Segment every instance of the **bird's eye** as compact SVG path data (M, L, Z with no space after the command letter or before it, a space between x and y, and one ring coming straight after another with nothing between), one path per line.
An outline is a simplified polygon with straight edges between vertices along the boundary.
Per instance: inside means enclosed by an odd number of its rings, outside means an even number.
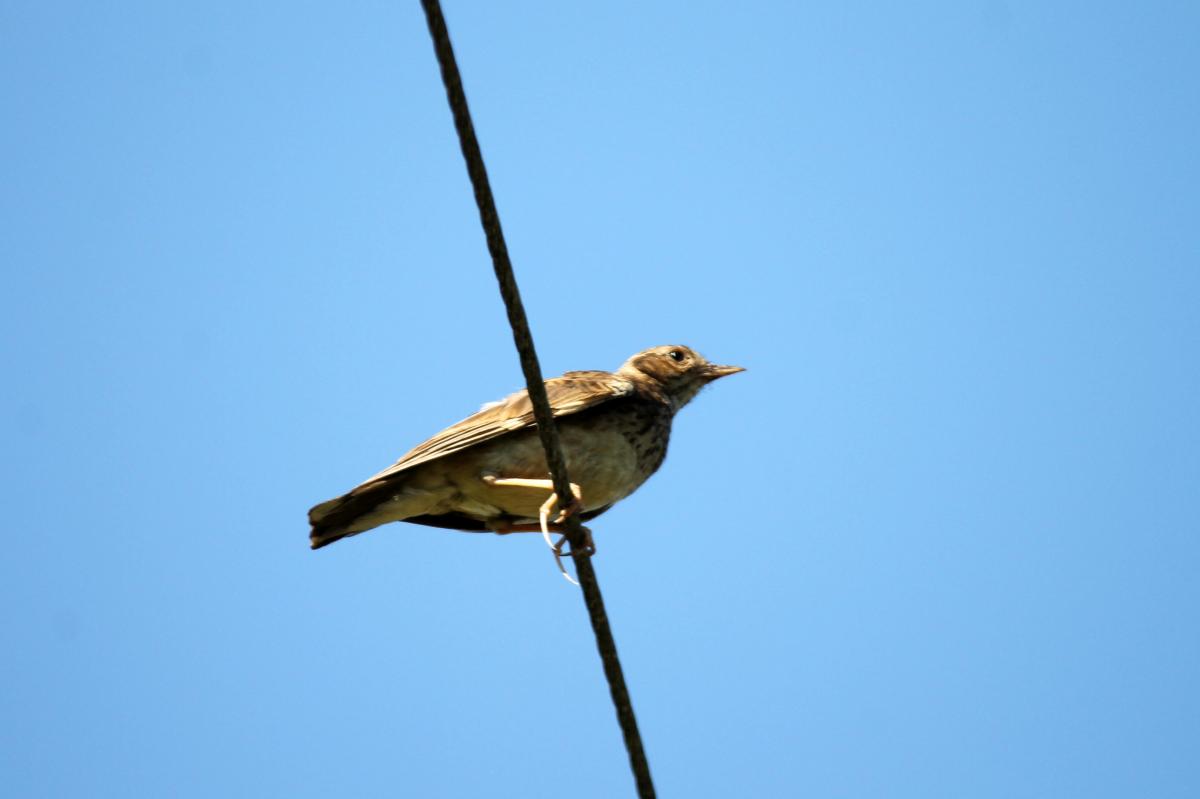
M677 350L673 350L668 353L668 357L677 362L682 362L685 356L681 351Z

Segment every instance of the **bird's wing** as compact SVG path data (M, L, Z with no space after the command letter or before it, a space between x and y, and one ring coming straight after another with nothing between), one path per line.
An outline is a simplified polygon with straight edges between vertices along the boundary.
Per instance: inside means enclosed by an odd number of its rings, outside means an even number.
M363 482L358 488L365 488L414 467L458 452L506 434L536 426L532 405L526 390L521 390L498 402L487 404L477 413L447 428L411 450L392 466ZM607 401L626 396L633 392L633 385L627 380L611 373L600 371L574 371L544 382L555 419L574 414Z

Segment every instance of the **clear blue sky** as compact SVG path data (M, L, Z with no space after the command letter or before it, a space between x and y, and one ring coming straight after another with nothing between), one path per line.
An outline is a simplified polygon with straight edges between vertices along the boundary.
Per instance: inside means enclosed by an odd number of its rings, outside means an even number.
M615 366L639 348L678 341L750 370L715 386L680 415L666 466L641 491L597 522L598 568L661 795L677 797L1192 797L1200 795L1200 522L1200 377L1200 11L1191 3L602 4L449 2L446 11L546 373ZM0 563L0 792L7 796L616 797L633 790L580 596L559 577L537 537L474 536L398 524L315 553L307 550L305 510L387 465L413 444L522 383L418 4L5 2L0 8L0 227L4 272L0 416L6 544Z

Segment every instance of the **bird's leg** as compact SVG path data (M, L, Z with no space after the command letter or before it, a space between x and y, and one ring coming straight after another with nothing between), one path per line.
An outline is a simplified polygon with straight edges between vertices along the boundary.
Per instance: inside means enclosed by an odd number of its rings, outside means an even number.
M540 529L547 544L553 551L556 547L550 537L549 520L549 515L559 501L551 480L547 479L513 478L499 478L494 475L483 475L482 479L488 486L502 486L546 489L551 491L550 496L539 510ZM570 486L573 496L572 501L563 509L555 520L556 524L562 522L567 516L580 510L582 506L582 495L580 485L571 482Z
M562 562L562 546L567 539L565 535L557 545L551 540L549 516L559 501L551 480L545 479L513 478L499 478L494 475L483 475L482 479L488 486L501 486L548 489L552 493L539 509L539 527L545 541L552 551L557 565L564 578L576 586L580 585L566 570ZM573 496L571 502L560 511L553 524L556 532L561 531L560 525L568 516L582 509L582 497L581 486L572 482L570 486ZM594 554L595 549L590 530L581 526L586 536L586 554ZM506 525L505 529L496 531L503 533L518 531L524 525Z
M561 510L559 514L554 520L557 525L564 522L566 518L582 509L582 498L580 485L573 483L569 483L573 496L571 502ZM557 493L553 493L540 508L539 518L545 539L553 550L554 546L550 541L548 526L548 517L558 503Z

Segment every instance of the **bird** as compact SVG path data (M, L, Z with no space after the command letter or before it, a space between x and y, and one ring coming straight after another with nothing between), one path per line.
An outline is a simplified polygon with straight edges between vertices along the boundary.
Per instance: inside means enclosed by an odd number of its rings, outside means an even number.
M616 371L571 371L544 383L557 425L573 494L553 521L548 516L560 502L553 488L527 390L518 391L440 432L412 449L395 463L344 494L316 505L309 511L310 545L314 550L394 521L399 521L469 532L507 533L541 531L548 541L550 531L562 532L561 522L572 512L584 521L597 517L640 487L664 463L674 415L692 400L702 388L720 378L744 371L743 367L715 365L685 345L661 345L629 357ZM562 540L555 550L556 560L561 553Z

